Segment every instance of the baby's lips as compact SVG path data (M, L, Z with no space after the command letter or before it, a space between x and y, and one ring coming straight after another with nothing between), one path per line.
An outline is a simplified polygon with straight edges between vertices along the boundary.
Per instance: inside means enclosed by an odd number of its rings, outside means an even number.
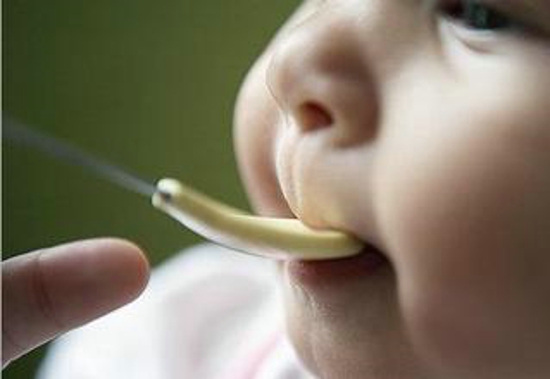
M339 259L312 261L295 260L286 262L286 268L292 280L299 282L304 287L321 289L331 287L340 283L359 278L364 278L369 277L377 273L379 269L388 264L386 256L373 245L365 244L359 254Z

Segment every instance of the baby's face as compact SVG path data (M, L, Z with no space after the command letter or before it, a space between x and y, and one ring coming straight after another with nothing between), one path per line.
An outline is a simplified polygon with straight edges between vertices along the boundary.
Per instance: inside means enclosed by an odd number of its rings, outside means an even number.
M310 226L346 230L378 248L387 260L381 262L371 248L358 258L322 265L283 262L281 280L284 287L289 332L299 354L308 367L322 378L541 378L550 375L550 103L550 4L547 0L435 1L372 0L318 1L305 1L268 47L246 78L237 104L235 133L238 158L251 200L260 214L295 216Z

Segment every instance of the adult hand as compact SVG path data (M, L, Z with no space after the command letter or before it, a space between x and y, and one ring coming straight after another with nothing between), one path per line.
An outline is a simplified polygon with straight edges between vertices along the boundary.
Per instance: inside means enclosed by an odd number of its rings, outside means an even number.
M122 240L105 238L75 242L35 251L9 259L2 263L2 281L3 293L2 316L2 366L60 334L90 321L129 302L139 295L144 288L148 278L149 265L142 251L131 243Z

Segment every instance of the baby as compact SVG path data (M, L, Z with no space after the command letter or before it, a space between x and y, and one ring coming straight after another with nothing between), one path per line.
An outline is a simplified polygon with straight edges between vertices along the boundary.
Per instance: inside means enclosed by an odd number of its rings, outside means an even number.
M301 364L317 378L550 378L550 4L547 0L427 1L376 0L310 1L303 3L266 49L245 80L236 106L235 139L238 160L251 201L260 215L296 217L315 228L344 230L357 236L367 243L363 253L353 258L323 262L282 261L277 277L283 293L287 332ZM194 350L203 360L210 350L202 345ZM207 339L212 346L226 343L215 335ZM199 311L189 306L180 315ZM130 357L125 365L141 364ZM156 323L143 323L144 328L154 328Z
M237 105L235 138L240 165L251 198L260 214L296 216L313 227L346 230L377 247L387 261L373 268L366 255L345 262L320 265L291 262L281 264L288 329L300 358L313 373L324 378L550 378L550 3L544 0L519 1L384 1L305 1L273 41L246 79Z

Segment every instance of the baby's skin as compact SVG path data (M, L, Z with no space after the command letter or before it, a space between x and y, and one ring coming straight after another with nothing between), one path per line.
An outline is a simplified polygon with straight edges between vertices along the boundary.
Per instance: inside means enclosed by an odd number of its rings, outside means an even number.
M297 217L312 227L344 230L377 247L386 260L379 264L368 264L352 271L344 264L346 274L310 275L297 263L281 263L281 276L289 333L300 358L313 373L322 378L481 378L550 378L550 2L543 0L438 1L372 0L305 1L275 37L247 75L236 106L235 137L239 166L253 205L260 214Z

